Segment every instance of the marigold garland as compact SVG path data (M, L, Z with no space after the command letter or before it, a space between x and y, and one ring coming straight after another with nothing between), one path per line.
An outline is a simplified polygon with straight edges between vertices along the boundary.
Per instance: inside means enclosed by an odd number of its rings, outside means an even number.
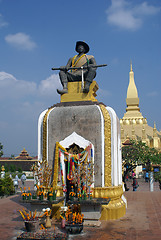
M65 193L67 192L66 185L64 181L62 161L67 162L67 178L70 182L71 184L75 184L77 187L77 195L81 196L81 194L90 195L90 187L93 181L93 151L92 146L91 144L84 149L81 153L75 155L73 154L68 153L66 149L64 148L57 142L58 155L57 153L57 155L59 159L58 164L59 168L60 166L59 175L57 176L61 175L60 179L63 187L63 192Z

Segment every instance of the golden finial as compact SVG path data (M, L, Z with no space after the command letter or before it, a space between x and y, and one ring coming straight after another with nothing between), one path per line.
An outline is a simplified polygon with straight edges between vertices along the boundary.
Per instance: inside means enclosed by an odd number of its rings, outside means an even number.
M134 71L132 69L132 61L130 61L130 71Z
M156 129L156 124L154 120L154 129Z

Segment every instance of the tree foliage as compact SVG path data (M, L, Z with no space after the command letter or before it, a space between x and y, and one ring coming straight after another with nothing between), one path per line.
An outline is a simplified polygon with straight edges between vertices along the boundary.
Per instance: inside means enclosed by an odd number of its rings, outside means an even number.
M157 149L148 147L144 142L143 144L140 140L139 142L132 140L130 140L130 144L122 147L122 161L124 169L124 178L127 174L127 173L131 171L136 168L136 166L142 165L143 167L144 165L149 172L152 164L161 164L161 153L158 152Z
M4 196L11 195L15 193L15 191L12 179L6 174L5 174L4 178L0 178L0 196Z

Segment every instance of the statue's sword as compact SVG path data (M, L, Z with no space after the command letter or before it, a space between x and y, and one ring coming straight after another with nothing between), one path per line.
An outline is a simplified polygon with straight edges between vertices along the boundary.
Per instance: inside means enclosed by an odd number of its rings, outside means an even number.
M91 65L88 66L76 67L70 67L66 69L71 70L79 70L83 68L82 67L84 68L83 69L87 69L91 67L92 68L104 67L108 65L106 64L103 64L99 65L95 65L89 66ZM66 71L65 67L60 68L62 67L58 68L52 68L52 70L59 70Z
M52 68L52 70L60 70L64 71L73 70L81 70L82 76L82 90L84 87L84 77L83 70L88 69L91 67L92 68L104 67L108 65L106 64L102 64L100 65L95 65L89 66L91 65L87 66L75 67L70 67L66 69L67 68L60 68L62 67L58 68Z

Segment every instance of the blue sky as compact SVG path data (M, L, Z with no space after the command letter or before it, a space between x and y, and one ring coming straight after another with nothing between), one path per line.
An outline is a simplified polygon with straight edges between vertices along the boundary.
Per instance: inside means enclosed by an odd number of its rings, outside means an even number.
M81 40L86 41L90 47L90 54L94 55L96 60L97 64L109 64L106 68L98 69L96 78L99 88L97 95L98 100L113 108L116 112L119 118L123 117L126 107L126 97L129 80L130 62L132 60L135 81L138 91L140 102L139 106L144 117L146 117L149 125L153 126L154 120L159 131L161 127L161 23L161 0L103 0L99 1L95 0L69 1L61 0L57 1L51 0L0 0L0 110L0 141L4 146L4 156L9 156L12 154L18 155L24 147L32 156L37 155L37 123L39 115L42 111L54 104L60 102L60 97L55 90L61 87L59 80L58 73L51 70L52 67L58 67L66 64L69 57L75 56L75 42Z

